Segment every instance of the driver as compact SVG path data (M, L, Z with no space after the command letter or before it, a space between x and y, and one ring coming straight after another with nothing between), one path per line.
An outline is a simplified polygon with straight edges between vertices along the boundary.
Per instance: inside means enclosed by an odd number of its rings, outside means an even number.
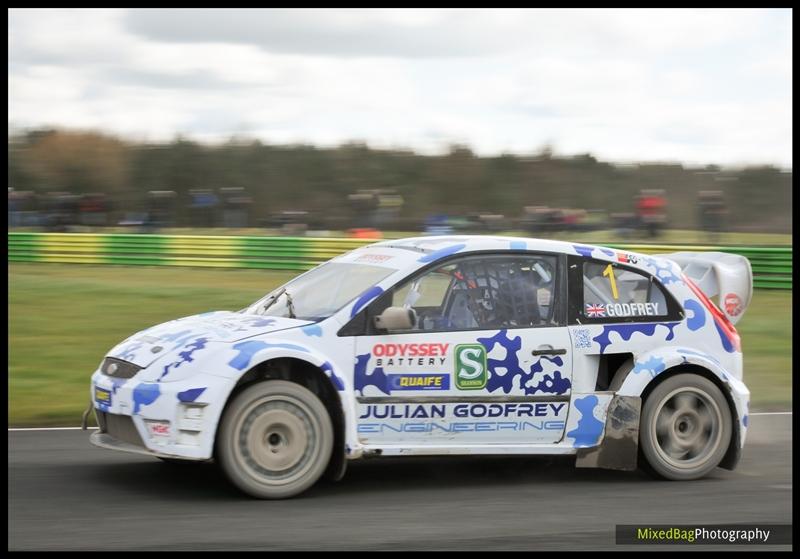
M536 326L542 321L538 304L539 275L533 270L516 270L513 274L499 285L496 304L497 310L496 315L501 324L517 326Z
M454 274L466 294L466 304L477 326L483 328L500 328L508 326L534 326L541 323L541 315L538 303L538 291L543 280L541 273L528 266L522 266L517 262L510 262L503 266L493 266L490 270L485 267L464 264Z

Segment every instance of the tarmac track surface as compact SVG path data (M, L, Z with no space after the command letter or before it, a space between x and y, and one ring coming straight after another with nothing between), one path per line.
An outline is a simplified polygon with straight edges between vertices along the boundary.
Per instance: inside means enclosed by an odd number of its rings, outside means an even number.
M607 549L645 551L645 546L615 546L615 524L720 523L791 523L791 415L753 416L743 459L735 472L718 469L707 479L683 483L654 481L642 474L573 468L573 457L473 457L378 459L351 463L345 478L337 483L322 481L302 496L285 501L260 501L247 498L230 485L213 464L171 465L152 458L94 448L88 441L88 431L29 431L8 433L9 467L9 550L395 550L412 549L453 550ZM751 550L778 550L789 546L747 546ZM701 546L704 551L719 546Z

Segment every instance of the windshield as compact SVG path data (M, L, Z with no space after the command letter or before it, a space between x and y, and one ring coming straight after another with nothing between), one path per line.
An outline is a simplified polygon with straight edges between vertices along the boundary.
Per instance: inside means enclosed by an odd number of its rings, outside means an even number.
M319 320L329 317L366 290L396 271L390 268L352 263L326 263L274 290L245 310L245 314L252 314L281 317L291 317L306 320Z

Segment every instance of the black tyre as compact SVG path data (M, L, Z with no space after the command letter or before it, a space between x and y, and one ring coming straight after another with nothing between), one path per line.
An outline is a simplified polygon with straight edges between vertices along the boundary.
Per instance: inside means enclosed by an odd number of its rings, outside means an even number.
M716 467L725 455L731 440L732 426L731 412L725 397L714 383L698 375L686 373L673 376L658 385L649 395L644 403L640 425L640 449L650 472L656 476L672 480L691 480L703 477Z
M218 430L216 444L218 462L227 476L239 489L252 496L264 499L279 499L297 495L312 486L325 471L332 453L334 435L331 419L323 403L316 394L299 384L280 380L272 380L250 386L237 395L225 412Z

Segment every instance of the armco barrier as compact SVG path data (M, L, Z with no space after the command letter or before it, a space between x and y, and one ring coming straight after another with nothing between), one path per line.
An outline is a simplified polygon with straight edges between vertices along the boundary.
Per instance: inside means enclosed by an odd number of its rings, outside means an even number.
M244 268L284 270L306 270L337 255L374 241L367 239L272 237L199 236L129 234L18 233L12 231L8 236L8 261L13 262L32 262L167 266ZM604 246L651 254L681 251L718 251L744 255L750 260L754 275L754 285L758 288L791 289L792 277L792 247L748 247L692 245L614 244Z

